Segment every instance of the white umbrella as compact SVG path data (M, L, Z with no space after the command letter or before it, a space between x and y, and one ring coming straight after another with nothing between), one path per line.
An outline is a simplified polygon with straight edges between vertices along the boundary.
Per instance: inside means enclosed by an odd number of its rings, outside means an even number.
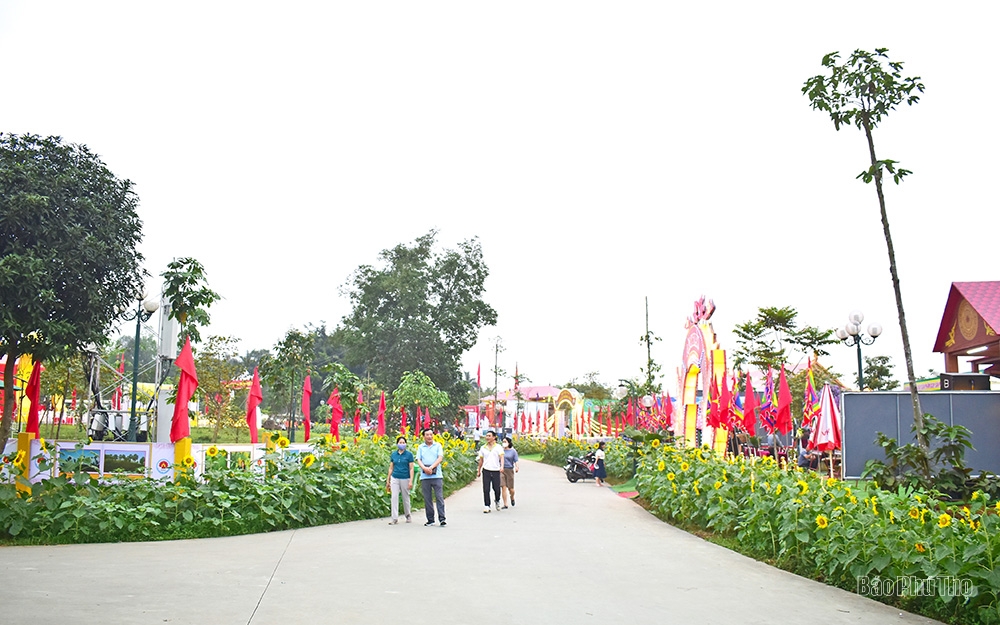
M836 449L840 449L842 445L842 439L840 427L840 414L829 383L825 383L820 398L820 411L808 444L808 449L814 449L824 452L831 452ZM830 470L833 475L832 453L831 454Z

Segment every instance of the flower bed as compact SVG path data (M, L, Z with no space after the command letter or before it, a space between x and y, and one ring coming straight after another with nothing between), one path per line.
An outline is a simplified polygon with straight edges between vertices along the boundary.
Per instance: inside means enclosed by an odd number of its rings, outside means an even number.
M965 624L1000 622L1000 535L1000 503L992 504L984 493L976 492L967 506L949 505L924 492L901 488L896 493L879 489L875 483L853 485L796 469L787 470L770 459L722 459L708 449L680 450L662 445L640 459L637 481L638 492L657 515L683 526L706 529L731 538L741 552L800 574L942 620ZM887 582L912 584L906 588L887 586ZM924 580L935 580L933 590Z
M30 497L18 497L13 484L0 484L0 541L32 544L138 541L235 535L287 529L388 516L390 499L384 490L389 454L396 444L392 437L373 439L363 435L356 443L351 439L341 445L330 445L324 437L314 443L312 453L285 457L281 452L265 455L268 477L252 469L242 470L228 468L224 453L207 450L205 473L198 479L183 477L173 482L150 479L125 479L103 484L82 471L32 484ZM458 489L474 480L476 463L470 444L441 436L445 454L444 469L446 494ZM414 485L414 507L423 506L420 488ZM420 443L414 438L411 448Z

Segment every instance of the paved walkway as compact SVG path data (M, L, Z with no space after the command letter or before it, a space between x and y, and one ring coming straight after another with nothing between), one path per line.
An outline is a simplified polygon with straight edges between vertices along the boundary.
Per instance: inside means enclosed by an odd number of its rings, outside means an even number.
M766 566L664 524L634 503L588 481L570 485L559 468L523 461L517 480L517 508L483 515L480 484L473 484L447 499L447 527L424 527L421 509L412 523L389 526L384 519L241 537L149 543L0 548L0 613L5 623L68 623L260 625L307 623L405 623L409 625L577 623L584 625L667 623L769 624L773 622L839 624L935 623L864 598Z

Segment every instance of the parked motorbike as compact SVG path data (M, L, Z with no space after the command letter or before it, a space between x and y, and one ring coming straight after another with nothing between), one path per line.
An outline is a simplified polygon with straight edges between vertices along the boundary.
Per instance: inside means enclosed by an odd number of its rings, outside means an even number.
M566 465L563 467L567 478L571 483L575 483L581 479L594 478L593 468L595 461L595 452L590 450L582 459L574 456L568 456Z

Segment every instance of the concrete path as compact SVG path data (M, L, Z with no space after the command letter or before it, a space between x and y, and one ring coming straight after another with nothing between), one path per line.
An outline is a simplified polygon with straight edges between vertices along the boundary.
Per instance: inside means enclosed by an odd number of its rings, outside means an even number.
M471 485L447 499L447 527L423 527L423 512L414 510L414 523L389 526L384 519L241 537L150 543L0 548L0 614L4 623L259 625L308 623L507 624L566 623L586 625L668 623L769 624L773 622L839 624L935 623L865 598L769 567L664 524L634 503L588 481L570 485L559 468L523 461L517 479L517 507L484 515L480 484Z

